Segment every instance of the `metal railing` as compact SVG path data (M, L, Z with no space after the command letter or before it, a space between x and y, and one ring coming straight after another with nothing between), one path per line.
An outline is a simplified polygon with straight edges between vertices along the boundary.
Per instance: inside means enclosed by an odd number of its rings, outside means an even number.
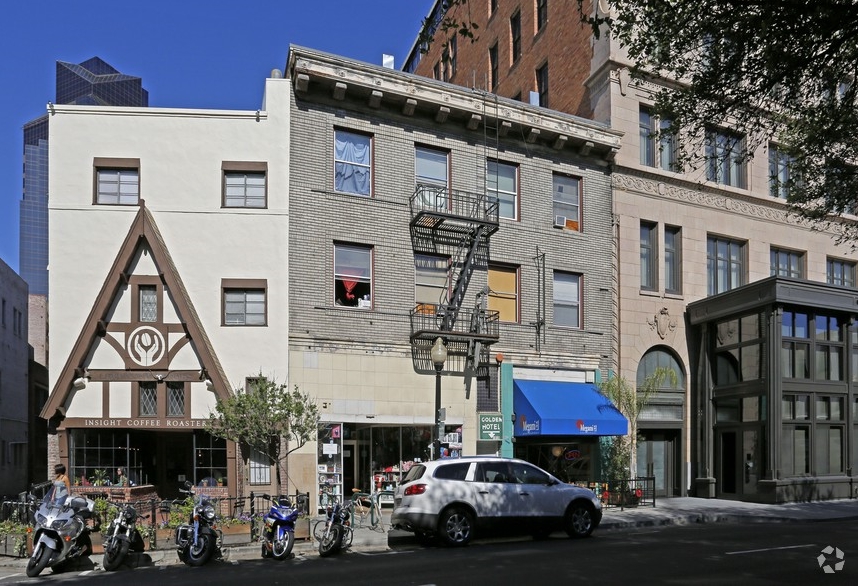
M132 505L142 517L138 523L138 529L150 540L150 550L163 545L158 543L159 529L172 529L178 524L187 522L188 508L192 506L190 498L183 499L150 499L126 503ZM5 534L0 526L0 556L26 557L26 549L21 544L21 539L26 544L26 528L34 525L34 512L41 503L41 499L28 500L25 494L17 499L0 502L0 523L11 522ZM261 519L269 511L270 503L265 497L276 498L265 493L251 492L248 497L209 498L218 513L218 522L222 525L230 525L236 522L250 524L250 541L258 540L262 525ZM286 498L305 515L309 515L309 493L297 493L290 495L281 495L277 498ZM96 519L96 524L109 523L110 519Z
M625 508L645 506L656 507L655 482L655 477L639 477L627 479L610 479L592 483L589 486L600 499L604 508L617 508L621 510Z

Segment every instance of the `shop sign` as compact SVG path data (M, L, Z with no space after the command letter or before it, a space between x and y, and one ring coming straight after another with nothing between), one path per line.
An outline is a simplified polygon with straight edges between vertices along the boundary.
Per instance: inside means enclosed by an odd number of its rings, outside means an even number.
M128 428L144 428L148 429L159 428L165 429L184 428L204 428L209 420L205 419L182 420L176 419L165 420L150 418L86 418L82 420L82 427L105 427Z
M503 419L501 413L479 413L479 440L500 440L502 433L502 425Z

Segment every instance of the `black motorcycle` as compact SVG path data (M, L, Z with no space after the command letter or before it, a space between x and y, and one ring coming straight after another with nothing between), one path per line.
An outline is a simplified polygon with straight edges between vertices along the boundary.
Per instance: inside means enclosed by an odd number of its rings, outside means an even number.
M319 542L319 553L321 557L326 557L337 553L350 547L353 537L353 530L351 526L351 520L354 501L350 500L344 504L338 502L327 508L326 517L324 527L320 529L316 537Z
M190 482L186 482L186 490L180 491L192 496L194 501L193 506L188 523L183 524L176 528L175 540L179 560L190 566L201 566L208 562L215 552L219 551L222 540L222 534L220 530L215 528L216 520L215 508L210 499L203 495L196 495Z
M116 569L121 565L129 551L140 552L144 551L144 543L141 535L136 526L137 518L144 518L139 516L133 506L129 504L117 504L116 513L108 528L103 534L103 544L104 552L102 564L105 570L112 571Z

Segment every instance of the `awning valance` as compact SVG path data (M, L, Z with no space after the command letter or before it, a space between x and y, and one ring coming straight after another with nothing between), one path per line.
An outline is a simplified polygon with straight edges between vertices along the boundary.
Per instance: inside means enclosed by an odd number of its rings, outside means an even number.
M605 396L598 392L597 388L592 383L581 383L535 380L521 380L515 379L514 384L513 402L515 415L514 436L521 437L556 435L602 436L611 435L624 435L628 433L628 421Z

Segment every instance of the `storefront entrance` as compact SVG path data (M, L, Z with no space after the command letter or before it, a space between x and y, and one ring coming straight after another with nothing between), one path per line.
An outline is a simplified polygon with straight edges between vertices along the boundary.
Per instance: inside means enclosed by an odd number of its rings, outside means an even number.
M680 476L678 465L679 460L678 447L679 432L666 432L642 431L643 439L637 443L637 477L653 477L655 481L655 493L657 497L675 496L679 494L678 480Z

